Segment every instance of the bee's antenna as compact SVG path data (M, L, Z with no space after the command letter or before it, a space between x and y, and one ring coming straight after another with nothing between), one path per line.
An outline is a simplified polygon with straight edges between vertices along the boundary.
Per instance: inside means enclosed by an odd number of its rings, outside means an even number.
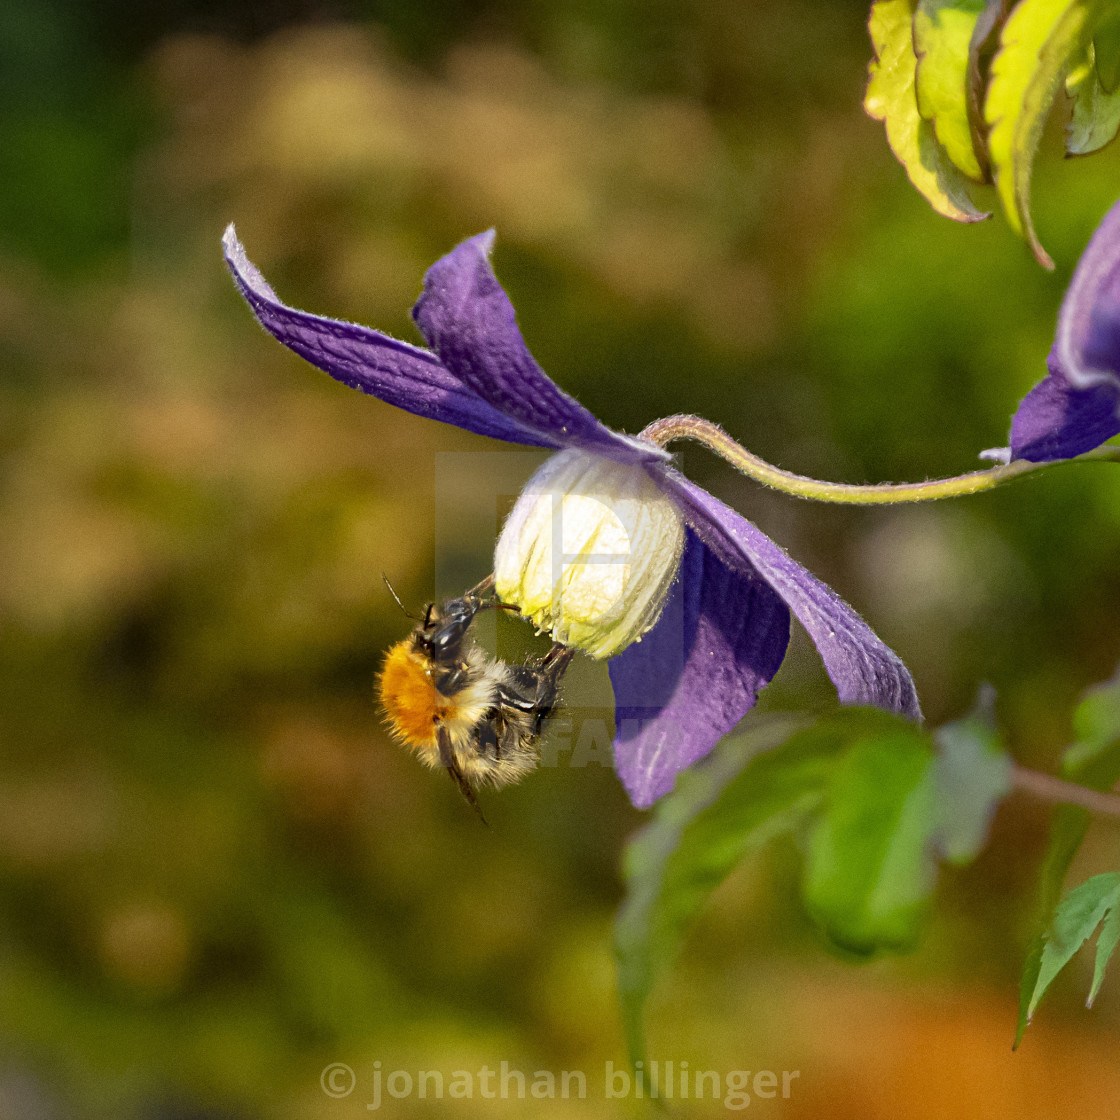
M383 571L382 575L385 583L392 596L406 617L414 621L419 622L423 621L418 616L414 615L407 610L386 575Z

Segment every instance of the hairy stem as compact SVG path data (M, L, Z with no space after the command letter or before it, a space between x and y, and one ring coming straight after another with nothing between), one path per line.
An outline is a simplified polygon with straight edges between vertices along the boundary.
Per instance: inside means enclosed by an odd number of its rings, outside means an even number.
M699 442L725 459L741 472L767 486L804 499L845 504L888 504L938 500L988 491L1012 480L1064 461L1036 463L1020 460L950 478L914 483L890 483L865 485L825 482L783 470L768 463L744 448L718 426L700 417L688 415L675 415L650 423L639 436L662 447L674 440L686 438ZM1100 447L1081 456L1077 460L1120 461L1120 447Z
M1080 806L1096 814L1120 819L1120 795L1102 792L1067 781L1043 772L1015 765L1012 771L1012 783L1013 787L1050 802Z

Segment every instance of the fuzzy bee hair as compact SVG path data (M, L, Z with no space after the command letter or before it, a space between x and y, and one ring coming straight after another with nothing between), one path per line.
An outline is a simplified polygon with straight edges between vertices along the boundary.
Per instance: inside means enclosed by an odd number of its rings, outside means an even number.
M380 698L391 733L431 768L445 767L465 798L477 808L474 789L483 786L499 787L517 782L538 765L542 727L558 701L559 682L571 658L571 650L555 645L543 659L518 666L490 657L474 641L468 630L478 611L502 605L470 595L429 606L410 637L394 645L387 653L379 681Z

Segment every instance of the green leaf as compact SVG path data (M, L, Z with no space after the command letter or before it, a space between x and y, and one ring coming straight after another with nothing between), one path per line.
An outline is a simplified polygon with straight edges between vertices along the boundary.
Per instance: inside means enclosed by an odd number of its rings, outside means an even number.
M1120 87L1111 93L1107 93L1098 76L1093 43L1087 49L1071 70L1066 81L1066 90L1073 103L1071 118L1067 127L1066 148L1070 155L1088 154L1105 146L1115 137L1120 126Z
M960 720L944 725L934 733L938 754L934 767L934 780L937 793L937 841L939 849L948 861L959 865L970 862L982 848L995 807L1011 789L1012 761L1003 748L995 725L991 693L984 692L972 713Z
M1073 714L1074 742L1063 755L1061 770L1064 777L1094 789L1108 790L1120 779L1120 670L1111 680L1087 689ZM1078 806L1060 805L1054 811L1050 837L1041 875L1039 910L1044 915L1050 915L1056 907L1064 880L1091 822L1091 814ZM1042 939L1040 935L1024 968L1019 1023L1016 1039L1017 1046L1029 1021L1028 1008L1040 967Z
M968 193L966 179L940 146L933 126L919 114L915 85L917 61L911 35L915 0L876 0L872 7L869 28L876 56L869 68L870 79L864 102L865 111L874 119L884 122L889 143L895 155L903 165L912 183L927 199L937 212L958 221L973 222L991 216L975 207Z
M1098 992L1109 960L1120 937L1120 916L1116 913L1120 904L1120 872L1096 875L1071 891L1057 908L1043 944L1037 973L1026 1004L1025 1018L1029 1023L1041 999L1059 973L1097 929L1104 924L1097 944L1094 977L1088 1001L1090 1005ZM1020 996L1027 994L1025 984Z
M1074 742L1064 753L1061 765L1061 776L1094 789L1107 791L1120 779L1120 671L1111 680L1087 689L1073 713ZM1050 915L1057 903L1065 877L1091 823L1091 815L1084 808L1062 804L1054 810L1051 834L1040 883L1040 913Z
M1044 857L1039 887L1039 913L1044 916L1052 912L1060 896L1063 883L1091 823L1091 814L1085 808L1069 805L1060 805L1054 809L1047 851Z
M1102 86L1107 93L1114 93L1120 86L1120 9L1111 16L1106 16L1094 38L1095 59L1098 76Z
M674 790L657 804L652 821L631 841L624 858L626 894L616 922L615 941L621 1007L631 1061L644 1059L643 1007L659 975L673 959L687 929L709 895L747 853L775 835L798 826L822 801L837 754L865 713L849 712L810 729L797 730L787 721L723 741L706 762L683 773Z
M985 9L986 0L919 0L913 19L913 43L917 57L916 86L917 104L922 117L933 124L936 136L949 158L966 175L981 182L986 176L974 146L968 111L968 77L971 40L979 17Z
M1028 1008L1039 977L1045 940L1043 935L1039 935L1033 942L1027 956L1020 981L1020 995L1019 1012L1016 1033L1012 1049L1017 1050L1030 1023Z
M1048 269L1054 264L1039 242L1030 215L1030 177L1044 122L1069 67L1087 44L1109 0L1020 0L1003 27L999 50L992 62L984 115L990 127L988 142L997 190L1012 228L1028 241L1038 261Z
M1114 906L1109 911L1101 928L1097 943L1093 979L1086 1006L1091 1009L1103 982L1107 965L1120 939L1120 906Z
M807 908L834 942L857 953L869 953L879 948L905 949L915 941L937 873L933 841L938 821L933 755L928 739L918 728L897 728L855 743L838 768L831 786L828 803L811 836L802 890Z
M1091 687L1085 691L1072 716L1074 743L1064 753L1061 766L1063 775L1070 779L1094 784L1094 788L1107 788L1120 777L1120 669L1111 679ZM1103 766L1103 771L1098 775L1097 771Z

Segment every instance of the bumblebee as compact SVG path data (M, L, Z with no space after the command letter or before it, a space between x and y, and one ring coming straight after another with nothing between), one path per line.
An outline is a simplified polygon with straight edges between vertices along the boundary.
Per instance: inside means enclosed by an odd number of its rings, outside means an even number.
M484 609L514 609L496 600L487 600L475 589L461 597L428 606L410 636L389 649L379 679L380 698L391 733L431 768L444 767L466 799L477 809L474 788L482 786L500 787L516 782L537 767L542 726L557 704L561 679L571 659L573 651L556 643L542 659L515 666L488 656L468 633L477 614Z

